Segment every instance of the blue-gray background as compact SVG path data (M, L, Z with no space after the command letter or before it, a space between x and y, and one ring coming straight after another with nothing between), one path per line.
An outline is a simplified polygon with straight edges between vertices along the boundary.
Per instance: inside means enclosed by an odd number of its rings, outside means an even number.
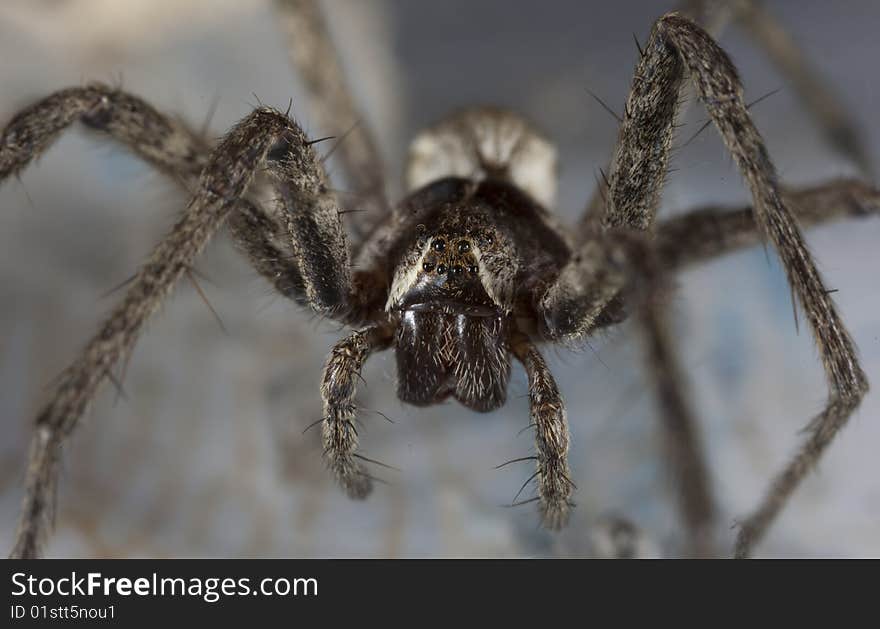
M658 554L674 554L680 540L652 407L629 326L596 343L596 353L546 350L569 406L578 508L570 528L558 536L540 530L532 508L503 508L530 473L526 465L493 470L494 465L529 452L525 378L517 368L506 408L489 415L476 415L452 404L425 410L405 407L394 398L394 357L388 352L369 362L359 402L396 420L393 425L366 413L363 451L404 471L379 473L388 480L365 504L348 501L322 469L318 431L301 432L320 415L318 373L337 332L277 298L220 237L199 262L204 287L230 333L224 334L187 283L144 335L127 372L125 401L107 389L67 448L51 556L574 556L592 554L591 533L604 514L622 514L639 525ZM671 5L661 2L329 1L328 11L362 102L386 152L389 176L397 192L407 140L417 129L461 105L489 101L528 114L559 145L562 163L560 214L573 220L594 187L594 175L611 153L617 123L587 95L586 87L620 109L636 62L632 33L644 40L652 20ZM174 188L125 152L74 131L22 177L0 189L0 545L12 544L30 423L54 376L72 359L115 299L101 296L131 274L185 202ZM312 134L341 132L311 127L269 5L258 0L80 0L76 2L5 0L0 7L0 122L34 98L57 88L90 80L118 81L162 108L199 124L217 100L211 128L218 135L259 101L284 108L293 97L294 112ZM808 333L795 334L786 285L777 263L756 249L684 274L672 308L691 387L700 411L721 509L718 537L729 545L733 520L753 507L770 477L798 444L798 431L824 401L823 377ZM760 548L767 555L880 556L880 488L876 450L880 437L880 394L872 393ZM769 1L768 6L795 36L857 117L875 161L880 159L880 83L876 63L880 3ZM741 70L749 100L783 87L753 111L780 171L789 184L807 183L853 172L823 144L789 88L740 30L732 28L721 39ZM880 298L876 276L880 220L842 223L811 232L809 240L875 384L880 382ZM714 131L708 130L673 158L676 171L664 193L663 215L711 201L743 203L747 196ZM681 138L688 137L705 118L692 106Z

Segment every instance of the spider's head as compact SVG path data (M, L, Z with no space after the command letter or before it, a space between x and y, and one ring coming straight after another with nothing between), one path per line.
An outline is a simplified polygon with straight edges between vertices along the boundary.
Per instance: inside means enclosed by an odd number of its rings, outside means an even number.
M417 405L434 404L452 396L473 410L490 411L504 403L510 370L508 346L517 262L513 237L494 217L495 209L480 194L480 187L466 180L450 178L422 189L401 212L411 224L398 241L386 307L399 321L395 343L398 367L398 396L404 401Z
M433 183L415 192L402 203L399 212L405 226L400 229L389 256L391 271L385 308L387 312L426 311L475 316L501 316L509 314L513 308L514 280L519 265L515 239L497 215L497 209L482 193L489 183L478 184L463 178L450 177Z
M408 311L424 311L482 317L491 316L500 316L506 309L503 296L498 294L497 283L485 263L485 250L492 246L494 238L490 233L473 230L446 230L426 236L424 226L420 226L418 240L403 264L397 268L386 306L387 310Z

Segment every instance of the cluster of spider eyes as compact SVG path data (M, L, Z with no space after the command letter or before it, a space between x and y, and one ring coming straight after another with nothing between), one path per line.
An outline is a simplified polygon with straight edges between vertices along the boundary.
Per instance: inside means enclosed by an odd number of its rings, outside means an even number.
M460 276L466 269L469 274L475 274L479 271L476 264L461 265L457 264L447 266L443 263L435 264L431 262L425 262L422 267L426 273L430 273L436 270L437 274L441 275L448 274L452 276ZM471 243L467 240L462 239L453 244L458 254L465 255L471 251ZM432 248L436 253L441 254L447 251L447 243L445 239L441 238L435 238L432 243ZM492 236L487 236L482 239L487 244L492 244Z
M436 272L441 275L447 273L453 276L459 276L465 268L460 265L454 265L448 268L445 264L441 263L436 266ZM435 270L435 265L431 263L423 263L423 270L429 273ZM467 271L472 274L476 274L478 270L477 265L467 265Z

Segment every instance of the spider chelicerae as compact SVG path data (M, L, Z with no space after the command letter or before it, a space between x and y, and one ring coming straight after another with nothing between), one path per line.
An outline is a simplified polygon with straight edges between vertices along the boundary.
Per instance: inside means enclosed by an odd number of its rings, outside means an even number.
M683 16L661 17L645 44L622 121L618 147L602 184L575 230L561 230L546 209L554 206L554 155L552 147L520 117L500 109L476 108L461 112L420 134L413 143L407 176L410 195L392 209L385 195L378 149L362 124L338 143L337 154L353 187L364 191L356 208L343 207L335 197L311 139L283 113L259 107L214 147L180 123L121 90L96 85L59 92L21 112L7 125L0 148L0 178L16 174L76 120L123 143L163 172L183 180L196 192L188 210L127 289L126 297L61 381L39 419L28 475L25 507L14 555L33 557L45 532L61 446L99 388L130 353L141 327L223 222L251 263L281 294L358 330L333 349L323 378L325 452L331 469L349 494L360 498L370 491L370 477L356 448L354 389L360 368L371 352L394 345L398 364L399 397L412 404L431 404L451 396L474 410L489 411L503 404L512 359L527 370L537 447L535 476L542 521L553 529L565 523L574 491L566 459L568 436L564 407L552 377L533 343L540 340L574 344L631 316L643 331L679 486L682 515L693 555L712 553L713 504L695 422L681 389L674 349L665 327L664 297L669 276L678 269L762 239L777 247L795 292L815 330L831 385L830 405L814 422L805 448L776 481L766 499L742 525L737 552L745 555L860 399L866 387L851 344L814 269L791 214L803 225L877 210L877 191L856 181L838 181L805 190L783 192L749 115L732 64L704 32ZM654 215L664 180L680 90L688 74L753 193L754 208L731 213L699 212L654 225ZM319 14L310 2L280 2L296 63L327 120L357 120L358 116ZM352 209L359 228L350 239L344 232L339 214ZM836 137L859 158L848 137Z

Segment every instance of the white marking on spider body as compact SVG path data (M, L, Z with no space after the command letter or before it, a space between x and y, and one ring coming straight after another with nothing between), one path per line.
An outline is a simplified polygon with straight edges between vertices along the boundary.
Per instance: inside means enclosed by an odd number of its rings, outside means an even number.
M472 250L477 261L478 277L486 293L494 303L506 312L510 310L513 299L513 280L517 267L514 261L507 259L499 260L502 264L502 268L506 268L507 274L497 273L498 269L490 269L486 261L492 261L494 257L484 253L477 244L472 244Z
M478 182L490 175L501 176L508 179L531 196L546 208L555 207L557 187L557 157L555 147L519 115L502 109L490 107L475 107L463 110L427 129L417 135L410 146L406 177L408 190L412 191L432 182L448 176L466 177Z
M407 264L401 264L397 266L391 285L385 307L385 311L391 311L399 302L402 298L416 283L422 270L422 266L426 257L430 251L433 238L429 238L423 248L420 254L416 257L417 250L413 249L407 257L414 262Z

